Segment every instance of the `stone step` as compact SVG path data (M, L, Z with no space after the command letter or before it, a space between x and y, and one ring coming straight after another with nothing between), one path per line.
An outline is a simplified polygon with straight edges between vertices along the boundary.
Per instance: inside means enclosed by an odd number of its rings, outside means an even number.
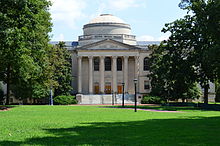
M110 95L112 94L98 95L85 95L79 94L76 96L79 104L113 104L111 103L117 104L121 104L122 102L122 96L121 94L114 96ZM134 102L134 95L130 95L126 94L124 99L124 103L127 104L133 104ZM113 100L114 97L114 102Z

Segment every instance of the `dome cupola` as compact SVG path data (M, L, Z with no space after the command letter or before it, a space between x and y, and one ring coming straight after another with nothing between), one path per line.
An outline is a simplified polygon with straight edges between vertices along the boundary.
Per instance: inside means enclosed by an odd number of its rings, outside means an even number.
M125 34L129 35L131 32L131 30L130 25L126 24L123 20L117 17L110 14L101 14L101 15L91 20L88 24L84 25L83 29L84 31L84 35L104 34Z
M101 14L101 15L93 19L83 26L83 35L81 36L79 36L79 45L83 46L84 45L92 43L106 39L111 39L128 44L132 45L136 45L136 40L134 35L131 35L131 30L130 25L126 23L121 19L111 14Z

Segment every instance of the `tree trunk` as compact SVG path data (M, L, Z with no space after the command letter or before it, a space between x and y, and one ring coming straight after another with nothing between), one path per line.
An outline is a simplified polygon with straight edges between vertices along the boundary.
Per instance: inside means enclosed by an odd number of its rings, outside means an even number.
M183 97L182 99L182 103L185 103L185 99Z
M7 87L6 100L6 105L9 105L10 91L10 65L8 65L7 70Z
M208 96L209 84L206 84L204 88L204 104L206 104L207 106L208 102Z

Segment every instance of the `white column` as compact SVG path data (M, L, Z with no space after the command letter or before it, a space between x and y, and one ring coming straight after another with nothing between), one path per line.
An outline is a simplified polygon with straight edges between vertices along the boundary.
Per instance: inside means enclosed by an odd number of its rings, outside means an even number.
M100 58L100 92L104 94L104 87L105 89L104 84L104 70L105 72L104 68L105 70L104 65L104 58L106 57L102 56Z
M89 57L89 94L93 94L93 56L89 56L88 59Z
M113 92L117 92L117 58L118 57L114 56L111 58L113 59L112 70L112 87L113 89L112 88Z
M78 56L78 93L82 93L82 56Z
M137 79L138 79L139 75L139 56L134 56L135 60L135 74L134 78Z
M137 91L139 94L140 90L139 92L140 88L139 85L140 87L139 80L139 72L140 74L139 69L139 56L134 56L135 60L135 70L134 79L137 79L138 83L137 81Z
M124 84L125 82L124 89L125 93L129 92L128 91L128 56L124 56L124 69L123 67L124 71L123 75L124 77Z

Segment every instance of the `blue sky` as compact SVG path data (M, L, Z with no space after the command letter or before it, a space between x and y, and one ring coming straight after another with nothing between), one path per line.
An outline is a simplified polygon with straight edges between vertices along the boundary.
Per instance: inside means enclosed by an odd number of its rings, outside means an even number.
M53 41L76 41L78 38L78 36L83 34L82 28L84 24L88 23L92 19L99 15L105 13L112 14L122 19L127 23L131 25L132 30L132 34L136 36L138 41L160 41L164 39L168 38L169 34L165 34L160 31L164 26L165 23L171 22L179 18L182 18L186 13L186 11L182 10L178 7L179 0L51 0L53 5L50 9L51 15L52 13L53 30L51 34Z

